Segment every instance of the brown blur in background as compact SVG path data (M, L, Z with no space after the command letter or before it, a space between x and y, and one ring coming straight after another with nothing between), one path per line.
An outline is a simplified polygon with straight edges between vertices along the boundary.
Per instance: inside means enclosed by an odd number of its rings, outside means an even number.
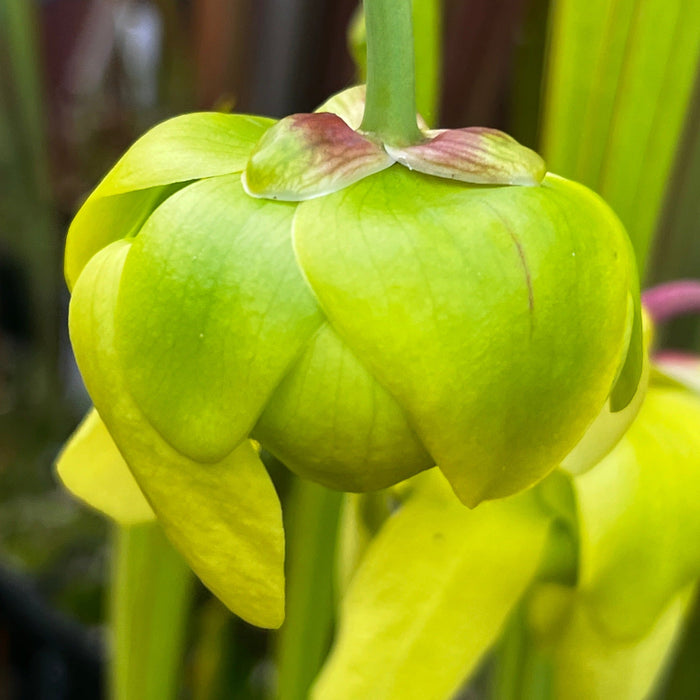
M43 700L101 697L104 681L104 606L109 526L74 502L57 484L52 465L59 448L90 404L73 362L66 329L68 295L62 276L62 246L68 223L85 196L128 145L149 126L172 115L199 109L231 110L277 116L312 109L330 94L354 82L354 70L345 35L358 0L0 0L0 698ZM483 125L505 129L527 145L536 146L539 102L548 0L445 0L443 65L439 126ZM247 630L246 650L237 654L236 664L254 663L267 642L263 632Z

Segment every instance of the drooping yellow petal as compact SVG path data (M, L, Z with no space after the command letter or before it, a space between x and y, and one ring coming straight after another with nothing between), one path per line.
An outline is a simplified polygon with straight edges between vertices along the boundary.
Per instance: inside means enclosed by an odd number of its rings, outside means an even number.
M539 509L531 492L480 506L474 510L467 509L454 497L438 469L415 476L416 489L398 511L390 517L370 543L343 599L337 642L311 694L314 700L356 700L363 697L378 700L436 700L451 697L498 637L505 620L537 573L549 531L549 517Z
M153 521L156 517L96 410L92 408L85 417L62 450L56 462L57 472L62 482L76 497L122 525L132 525Z
M176 451L151 427L127 391L115 346L114 311L123 266L131 244L125 241L118 241L99 252L84 269L74 290L70 313L70 329L77 360L89 391L139 484L151 503L166 534L201 579L232 611L253 624L263 627L278 627L283 620L284 582L283 568L284 542L280 503L270 479L251 442L245 440L232 452L216 463L202 464L185 457Z

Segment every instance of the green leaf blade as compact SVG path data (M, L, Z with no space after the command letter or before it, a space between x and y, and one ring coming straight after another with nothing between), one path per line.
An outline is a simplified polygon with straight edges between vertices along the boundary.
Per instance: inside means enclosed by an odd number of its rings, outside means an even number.
M449 699L496 639L505 620L536 573L546 541L549 522L528 494L482 506L470 512L455 499L437 471L416 478L422 485L387 522L367 550L343 600L337 643L311 694L315 700L330 698L341 700L370 697L376 700L442 700Z
M662 0L624 0L613 3L602 0L582 4L572 0L564 0L554 5L543 129L543 151L549 165L558 172L581 181L602 195L619 215L631 235L643 279L648 254L669 180L700 60L700 36L696 29L700 22L700 6L691 0L669 3Z
M113 645L111 656L110 697L114 700L161 700L176 697L181 681L187 626L194 588L194 578L188 565L168 541L157 522L136 526L116 528L113 543L111 605L111 629Z

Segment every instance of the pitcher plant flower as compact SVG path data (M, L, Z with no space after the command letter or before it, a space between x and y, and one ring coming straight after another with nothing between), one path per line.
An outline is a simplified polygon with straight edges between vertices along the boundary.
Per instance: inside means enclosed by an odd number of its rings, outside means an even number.
M144 497L137 513L154 514L201 579L237 614L255 624L274 628L282 622L284 545L279 499L257 451L260 443L295 473L336 489L361 492L388 487L436 465L461 501L471 507L527 489L556 468L576 446L597 415L613 416L637 395L642 365L641 328L637 273L630 243L617 217L599 197L583 186L547 172L543 159L502 132L484 128L431 130L417 122L414 107L401 128L383 120L381 84L370 72L367 85L338 94L313 114L297 114L278 121L241 114L187 114L156 126L132 146L87 199L70 227L66 247L66 278L71 289L70 330L76 359L97 411L61 459L61 478L85 499L97 502L73 454L107 429Z

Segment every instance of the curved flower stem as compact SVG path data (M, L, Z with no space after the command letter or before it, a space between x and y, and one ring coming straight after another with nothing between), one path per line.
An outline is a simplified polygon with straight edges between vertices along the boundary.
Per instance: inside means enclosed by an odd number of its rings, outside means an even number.
M416 121L414 49L412 23L412 0L364 0L367 37L367 93L365 110L361 130L375 135L383 142L393 146L402 147L420 142L423 138Z

